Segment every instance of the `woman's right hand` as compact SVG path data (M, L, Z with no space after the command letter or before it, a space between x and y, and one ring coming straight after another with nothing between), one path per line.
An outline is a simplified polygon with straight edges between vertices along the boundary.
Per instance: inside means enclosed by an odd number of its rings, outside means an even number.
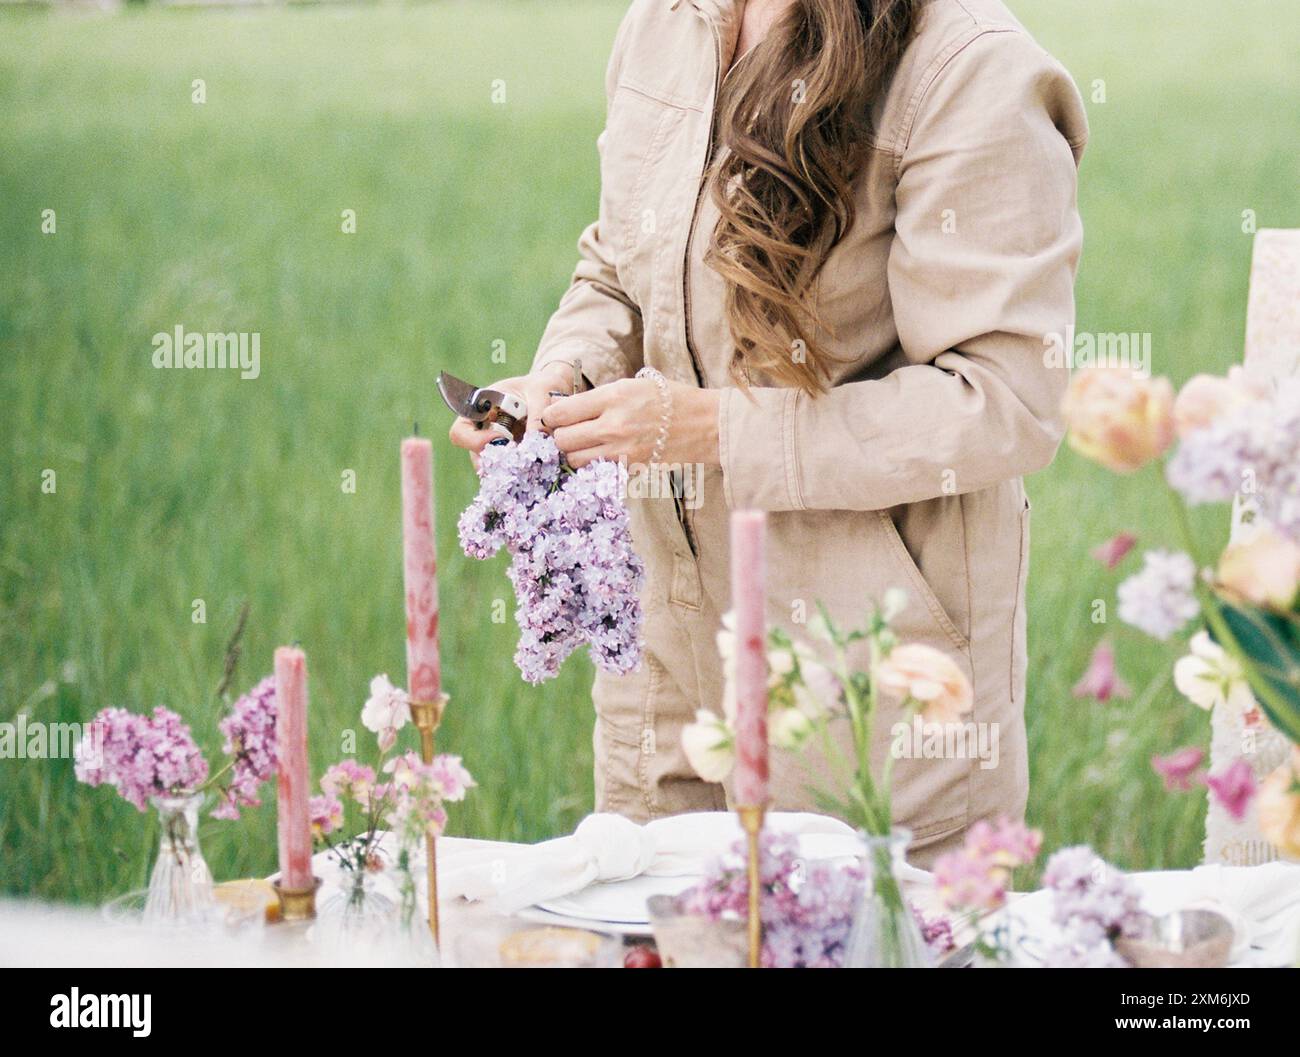
M526 429L542 429L541 415L546 406L557 398L550 396L552 392L568 393L573 385L571 365L561 362L554 362L528 374L495 382L490 387L513 395L524 401L528 414ZM454 445L468 450L477 468L478 455L487 444L501 436L497 431L478 427L472 420L458 416L449 430L449 438Z

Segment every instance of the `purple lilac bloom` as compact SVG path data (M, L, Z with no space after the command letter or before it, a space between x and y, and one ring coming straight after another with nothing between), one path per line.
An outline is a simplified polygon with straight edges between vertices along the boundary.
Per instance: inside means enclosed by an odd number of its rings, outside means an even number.
M76 751L75 773L78 779L92 786L107 784L115 788L123 798L143 812L152 796L181 794L195 790L207 778L208 768L187 726L175 712L158 706L151 716L141 716L116 708L104 709L94 717Z
M1144 920L1139 889L1128 877L1099 858L1090 846L1083 845L1061 849L1049 859L1043 877L1044 886L1053 892L1053 919L1065 932L1065 938L1049 959L1052 964L1082 964L1084 959L1095 965L1123 963L1106 955L1116 937L1137 935Z
M235 820L239 819L241 807L254 807L260 804L258 788L273 775L277 764L275 682L274 676L268 676L235 701L230 714L218 724L224 739L223 752L233 758L233 765L228 785L222 790L219 802L212 814L217 818Z
M1250 402L1239 410L1187 435L1169 462L1166 473L1169 483L1191 504L1230 501L1241 491L1258 500L1260 511L1273 526L1296 542L1300 542L1300 407L1300 379L1283 379L1269 400Z
M764 966L787 968L836 968L842 965L856 910L861 899L864 873L860 866L843 867L825 863L806 863L799 854L797 841L793 836L763 833L760 846L761 912L764 936L762 957ZM748 889L744 842L737 842L728 854L719 859L700 883L680 896L681 911L712 919L744 919L748 912ZM927 943L936 951L951 948L951 926L942 919L927 921L913 908Z
M632 548L627 512L622 500L626 470L616 463L601 459L574 471L563 466L552 437L532 430L520 442L485 447L479 461L480 492L458 521L461 544L466 555L485 560L505 548L512 557L507 574L515 590L520 636L514 660L526 680L536 684L553 677L569 654L585 643L598 668L621 675L638 667L641 656L640 632L642 617L639 596L645 570Z
M1117 592L1120 619L1162 641L1171 637L1200 611L1194 593L1196 570L1192 559L1186 553L1155 550L1145 552L1143 568L1120 585Z

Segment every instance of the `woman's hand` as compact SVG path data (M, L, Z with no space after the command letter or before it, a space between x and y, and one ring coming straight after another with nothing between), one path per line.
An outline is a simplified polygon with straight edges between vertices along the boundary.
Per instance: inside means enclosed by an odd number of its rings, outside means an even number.
M600 457L642 464L649 463L661 428L665 406L658 387L652 379L623 379L577 395L556 399L547 406L541 422L553 435L557 445L575 469ZM719 391L668 382L668 390L672 406L670 423L660 462L669 464L690 463L718 464L718 421Z
M569 392L573 384L572 369L568 363L554 362L536 372L495 382L490 387L513 395L524 401L528 412L527 429L541 429L541 414L554 399L550 392ZM486 445L501 435L495 431L478 427L473 421L458 416L450 428L449 437L453 444L469 451L476 466L478 454Z

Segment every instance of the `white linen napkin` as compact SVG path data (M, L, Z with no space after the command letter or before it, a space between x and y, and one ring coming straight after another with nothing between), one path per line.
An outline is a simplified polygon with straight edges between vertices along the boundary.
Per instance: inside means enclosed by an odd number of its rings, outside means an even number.
M702 876L711 862L744 836L737 817L731 812L707 812L670 816L641 826L615 814L594 814L584 819L572 835L530 845L448 840L439 843L439 897L483 901L499 913L509 913L537 903L577 892L593 883L625 880L642 875L663 876ZM852 828L835 818L809 813L770 813L765 820L766 830L799 837L801 853L811 860L847 858L860 854L860 842Z

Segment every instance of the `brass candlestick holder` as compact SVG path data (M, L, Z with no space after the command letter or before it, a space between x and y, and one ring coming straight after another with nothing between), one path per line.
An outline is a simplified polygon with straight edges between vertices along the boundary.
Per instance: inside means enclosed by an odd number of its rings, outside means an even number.
M761 920L761 886L759 864L759 837L762 830L765 813L765 805L737 806L736 810L747 838L748 912L748 964L750 968L761 968L762 925Z
M313 884L304 888L284 888L278 879L270 882L279 902L280 914L280 921L286 923L313 920L316 916L316 894L321 884L321 879L313 876Z
M422 761L427 764L432 763L434 755L434 741L448 697L440 693L435 701L410 701L410 708L412 717L420 733ZM440 925L437 893L436 838L432 835L426 835L428 919L435 946L440 942Z

